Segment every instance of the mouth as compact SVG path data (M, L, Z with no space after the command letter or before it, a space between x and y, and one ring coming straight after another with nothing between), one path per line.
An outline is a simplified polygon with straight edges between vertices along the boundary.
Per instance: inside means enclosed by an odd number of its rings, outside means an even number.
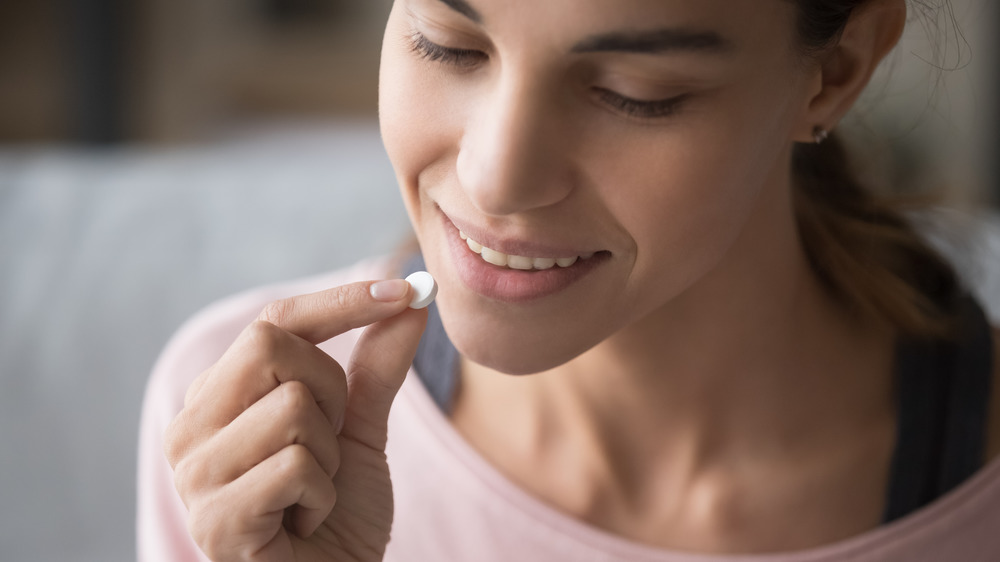
M546 270L554 267L567 268L572 266L579 260L590 260L596 252L588 252L567 257L535 257L507 254L500 251L487 247L471 238L459 229L459 235L471 251L480 255L483 260L495 266L524 271L539 270Z
M562 292L578 282L611 258L611 252L605 250L595 251L570 250L542 243L493 239L484 245L456 225L449 216L439 209L448 244L451 261L455 266L459 277L466 287L483 297L507 303L526 303ZM485 238L490 235L479 230L475 236Z

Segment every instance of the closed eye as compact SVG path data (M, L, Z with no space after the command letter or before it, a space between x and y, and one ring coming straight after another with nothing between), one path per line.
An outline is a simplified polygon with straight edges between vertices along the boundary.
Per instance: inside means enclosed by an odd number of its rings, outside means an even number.
M653 119L667 117L676 113L688 96L682 95L660 100L638 100L624 96L608 89L596 88L598 95L602 102L619 111L631 117L646 119Z
M470 68L489 59L488 55L479 50L446 47L433 42L426 38L422 33L414 30L410 35L409 39L411 51L418 55L422 59L463 68Z

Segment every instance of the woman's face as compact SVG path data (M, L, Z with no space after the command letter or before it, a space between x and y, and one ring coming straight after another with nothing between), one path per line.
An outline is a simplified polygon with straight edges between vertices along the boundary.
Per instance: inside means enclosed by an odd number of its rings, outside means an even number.
M381 67L380 116L384 142L430 272L440 283L438 302L447 332L461 353L480 364L509 373L539 372L566 362L642 318L669 310L672 302L727 262L756 214L772 212L789 188L788 158L792 138L806 104L806 76L794 52L794 4L776 0L396 0L386 30ZM489 249L475 253L461 233Z

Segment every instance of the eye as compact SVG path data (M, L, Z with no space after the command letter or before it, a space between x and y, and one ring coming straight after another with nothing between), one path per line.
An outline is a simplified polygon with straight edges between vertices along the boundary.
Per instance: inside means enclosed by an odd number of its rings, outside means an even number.
M432 42L421 33L413 30L409 37L411 50L421 58L430 61L462 68L470 68L489 59L488 55L478 50L446 47Z
M660 100L638 100L624 96L613 91L602 88L596 88L601 101L618 111L631 117L646 119L664 118L675 114L688 96L682 95Z

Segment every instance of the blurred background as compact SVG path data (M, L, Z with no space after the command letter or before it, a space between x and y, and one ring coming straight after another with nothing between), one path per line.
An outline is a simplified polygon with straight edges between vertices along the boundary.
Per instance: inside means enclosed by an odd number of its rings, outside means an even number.
M147 375L164 343L186 318L212 301L242 289L344 266L365 256L392 251L407 236L408 224L377 132L376 96L379 47L389 0L35 0L0 4L0 561L121 561L134 559L135 463L138 418ZM1000 198L1000 173L995 157L1000 147L998 3L994 0L929 1L915 11L904 42L886 63L852 116L838 129L855 145L856 161L873 182L906 193L933 196L940 206L928 226L985 300L995 321L1000 320L1000 226L993 211Z
M34 0L30 2L4 2L0 16L0 142L61 141L95 143L145 142L174 143L205 139L230 126L264 118L355 116L375 116L378 61L383 21L391 4L390 0L220 0L209 2L191 0Z

